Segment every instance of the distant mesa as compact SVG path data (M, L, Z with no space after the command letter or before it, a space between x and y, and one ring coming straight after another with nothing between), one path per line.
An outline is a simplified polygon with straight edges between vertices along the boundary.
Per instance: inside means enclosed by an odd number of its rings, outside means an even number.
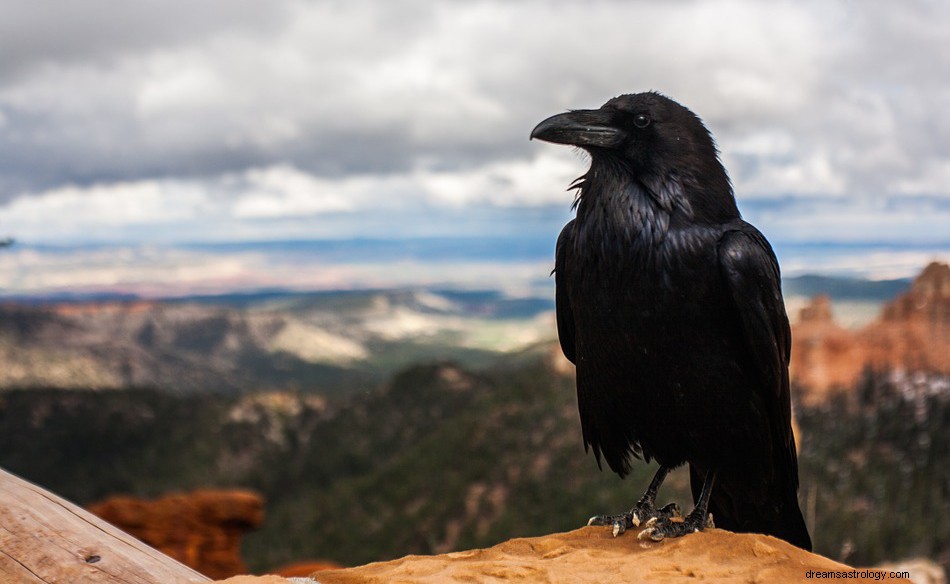
M882 320L886 322L901 322L920 321L934 324L946 334L950 328L950 265L934 262L927 266L919 276L913 282L909 291L885 306L882 313Z
M927 266L913 282L909 290L884 305L880 317L861 329L852 330L839 326L833 318L830 299L826 296L817 296L801 310L793 330L791 377L803 388L802 398L809 403L820 402L832 389L852 387L866 369L899 371L904 372L924 371L950 374L950 265L934 262Z
M484 364L487 359L530 348L553 337L552 301L547 298L512 299L494 291L470 292L403 290L364 290L280 295L250 295L245 298L222 297L145 300L108 298L79 300L0 299L0 389L51 388L96 389L154 388L182 393L240 393L267 390L335 391L381 381L411 364L450 358L464 365Z
M802 308L799 313L799 323L833 323L833 315L830 295L822 294L814 297L809 304Z

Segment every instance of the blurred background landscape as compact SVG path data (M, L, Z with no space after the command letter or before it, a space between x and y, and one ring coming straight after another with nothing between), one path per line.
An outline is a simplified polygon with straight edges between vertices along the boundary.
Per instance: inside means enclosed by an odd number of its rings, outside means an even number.
M744 216L770 238L782 265L784 293L793 328L792 372L801 455L802 504L818 553L859 567L920 556L950 567L950 181L949 6L928 0L906 3L897 14L886 3L820 2L421 2L123 3L100 0L57 7L0 0L0 401L0 466L86 507L211 576L266 571L304 560L350 565L415 553L444 552L577 527L593 514L630 507L655 469L641 464L626 481L600 471L582 446L570 364L559 355L553 316L553 248L560 227L571 218L569 183L587 168L582 154L526 140L537 121L568 108L594 107L619 93L657 89L697 111L716 137ZM687 473L678 471L660 498L688 500Z

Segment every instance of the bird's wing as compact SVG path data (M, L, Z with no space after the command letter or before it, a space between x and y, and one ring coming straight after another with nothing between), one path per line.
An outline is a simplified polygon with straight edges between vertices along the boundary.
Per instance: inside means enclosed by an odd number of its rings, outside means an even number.
M567 287L566 268L570 251L573 247L574 220L571 220L562 230L558 238L556 247L555 268L556 298L556 317L559 341L565 357L575 364L575 326L573 313L570 303Z
M792 433L788 367L790 356L791 332L782 296L779 266L771 246L762 234L751 225L741 222L722 236L719 243L718 254L721 271L741 319L745 341L759 369L764 401L768 406L770 419L779 421L775 435L781 442L779 449L791 458L790 463L797 469L797 460ZM797 487L797 471L794 479Z

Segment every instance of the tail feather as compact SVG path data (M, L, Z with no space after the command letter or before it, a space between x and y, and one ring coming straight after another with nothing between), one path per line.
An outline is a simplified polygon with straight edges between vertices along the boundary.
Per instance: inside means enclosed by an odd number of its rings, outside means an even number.
M755 485L730 479L730 477L719 474L710 499L709 510L713 515L716 526L731 531L743 533L761 533L782 539L804 550L811 551L812 543L797 498L797 490L792 481L773 482L770 486L763 483ZM704 477L690 465L691 488L694 500L698 498Z

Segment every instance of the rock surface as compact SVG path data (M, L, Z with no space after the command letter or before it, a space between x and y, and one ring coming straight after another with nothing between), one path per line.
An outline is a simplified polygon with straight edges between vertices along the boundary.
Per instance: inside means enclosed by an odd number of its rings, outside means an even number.
M308 576L318 571L341 569L344 567L334 562L324 561L308 561L306 562L300 562L280 567L269 571L269 574L287 577L295 577Z
M604 527L586 527L574 531L535 538L514 539L487 549L457 552L434 556L414 556L347 569L318 572L312 576L321 584L437 583L448 582L534 582L574 584L613 582L676 582L706 580L728 583L770 582L775 583L804 581L808 570L845 572L853 569L823 557L803 551L773 537L748 534L737 534L715 529L660 543L639 541L633 531L615 539ZM228 579L228 584L268 584L282 581L247 578ZM880 581L873 578L846 578L850 582ZM908 582L889 578L887 582Z
M237 490L199 490L188 493L170 495L151 501L121 496L112 497L87 508L90 512L166 554L212 578L222 578L248 572L240 556L240 541L245 532L259 526L263 520L263 498L256 493Z

